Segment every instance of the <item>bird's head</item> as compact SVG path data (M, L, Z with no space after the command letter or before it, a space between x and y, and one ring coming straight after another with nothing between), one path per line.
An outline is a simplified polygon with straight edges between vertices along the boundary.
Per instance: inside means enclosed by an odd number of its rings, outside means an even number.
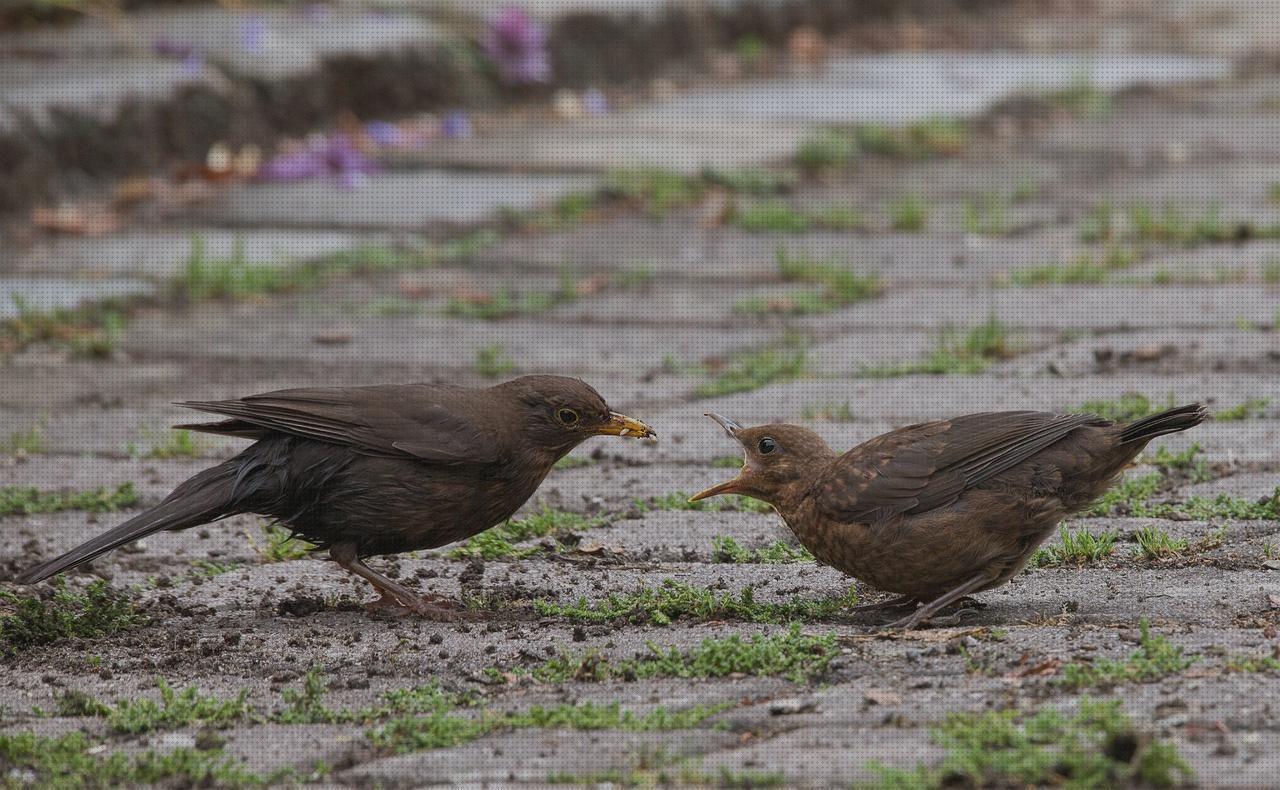
M742 445L744 452L744 466L737 477L695 494L690 501L696 501L721 494L736 493L764 501L785 512L792 499L800 495L812 480L818 466L834 458L835 454L817 434L803 427L778 423L748 429L725 417L713 413L707 415L721 425L729 435Z
M656 433L641 421L612 411L597 391L579 379L556 376L525 376L499 385L514 396L522 412L521 429L538 447L547 449L558 457L592 436L607 435L636 438L656 438Z

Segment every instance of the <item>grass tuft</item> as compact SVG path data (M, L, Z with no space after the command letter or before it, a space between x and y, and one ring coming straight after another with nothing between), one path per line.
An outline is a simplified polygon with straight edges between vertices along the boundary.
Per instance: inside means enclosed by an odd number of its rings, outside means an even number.
M1008 787L1055 786L1097 788L1144 785L1166 787L1193 779L1194 773L1172 744L1139 736L1119 701L1082 698L1073 716L1049 708L1025 717L1014 711L950 713L943 724L933 729L933 739L946 750L945 757L937 768L922 766L910 771L873 764L869 766L879 774L878 786L903 790L957 786L974 787Z
M74 732L60 736L43 736L30 732L0 733L0 760L14 786L30 784L46 787L91 787L170 786L234 788L267 786L289 779L294 773L287 769L264 775L252 773L240 761L225 756L218 749L207 751L183 747L163 752L149 750L144 752L106 751L106 746L93 743L84 733ZM30 783L19 778L28 774L34 778Z
M811 636L802 633L799 624L793 623L786 631L775 635L730 636L726 638L706 638L698 647L685 651L675 647L662 648L651 642L647 645L648 652L630 660L612 661L596 653L573 656L561 655L530 669L517 669L515 675L528 675L542 683L561 683L571 681L600 681L617 678L629 680L657 678L710 678L734 675L762 676L780 676L798 683L820 676L839 653L834 634Z
M129 599L100 580L89 584L82 593L68 590L64 578L57 576L51 598L20 597L7 591L0 591L0 601L12 606L13 612L0 617L0 653L9 654L34 646L52 643L67 638L94 638L120 632L146 623L147 619Z
M1180 672L1193 664L1197 658L1184 656L1182 648L1172 645L1165 637L1151 634L1148 621L1144 617L1140 623L1140 648L1122 661L1105 659L1088 662L1075 662L1062 665L1062 676L1055 680L1055 684L1074 690L1084 688L1100 687L1107 688L1128 682L1146 682L1163 678Z
M1073 565L1082 566L1096 562L1113 554L1117 532L1111 531L1095 535L1083 528L1071 532L1064 526L1060 526L1061 545L1048 546L1037 551L1032 561L1037 566Z
M510 374L515 370L515 363L501 344L494 344L480 349L476 352L474 368L477 373L486 378L496 378Z
M537 538L564 536L596 528L606 523L606 519L598 517L587 517L576 513L550 508L544 504L539 512L521 519L512 519L474 536L447 552L447 556L453 558L480 557L486 559L516 559L538 553L541 549L537 546L521 546L516 544Z
M733 538L726 536L714 536L713 541L713 561L720 563L751 564L782 564L815 562L813 555L803 547L797 547L780 540L776 541L762 548L750 549L744 548Z
M642 587L634 592L622 595L612 594L592 605L584 597L571 604L552 603L542 600L534 601L535 610L541 615L586 622L602 622L617 621L666 625L676 619L711 620L732 619L753 622L781 623L796 620L820 620L837 614L856 602L856 592L851 588L847 595L837 598L790 601L783 603L760 603L754 600L754 591L749 587L735 595L728 592L717 595L714 591L667 579L657 588Z
M291 530L274 522L260 521L259 525L264 541L260 546L246 531L245 536L253 549L264 563L274 563L302 559L315 550L315 546L295 536Z
M0 516L15 515L25 515L73 510L92 512L113 512L135 505L139 499L133 484L126 482L112 490L102 487L94 490L42 492L33 487L0 487Z
M694 392L700 397L717 397L730 394L755 390L771 383L795 379L804 373L806 360L806 345L798 339L789 339L778 344L737 354L730 361L714 378L699 385Z

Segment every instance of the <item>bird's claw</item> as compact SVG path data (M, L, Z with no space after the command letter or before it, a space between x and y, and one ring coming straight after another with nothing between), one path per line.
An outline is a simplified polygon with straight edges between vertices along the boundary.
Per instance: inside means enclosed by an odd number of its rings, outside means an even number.
M446 599L433 596L430 600L421 597L397 596L383 591L378 599L365 605L368 613L396 617L418 616L426 619L443 622L451 622L461 619L462 615L457 605Z

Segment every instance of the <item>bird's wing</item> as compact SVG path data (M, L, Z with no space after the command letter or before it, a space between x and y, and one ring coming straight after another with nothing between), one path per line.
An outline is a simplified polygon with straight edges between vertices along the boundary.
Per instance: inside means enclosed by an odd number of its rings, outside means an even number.
M1030 411L974 414L952 420L908 426L868 441L844 454L815 485L822 509L833 517L874 523L901 514L924 512L953 503L964 491L1014 467L1063 439L1076 428L1091 424L1106 424L1094 415L1057 415Z
M411 457L435 463L493 463L503 455L497 435L483 424L483 411L476 406L475 393L455 387L419 384L340 388L312 388L283 390L234 400L180 403L183 406L232 418L218 423L181 426L189 429L256 438L275 432L351 447L368 454L396 457Z

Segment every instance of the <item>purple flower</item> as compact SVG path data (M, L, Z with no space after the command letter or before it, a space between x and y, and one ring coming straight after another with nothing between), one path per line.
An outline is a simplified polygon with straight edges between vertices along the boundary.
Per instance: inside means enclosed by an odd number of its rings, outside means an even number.
M184 73L190 76L197 76L202 72L204 65L204 60L202 54L194 51L183 59L183 69Z
M240 28L240 42L243 49L250 54L262 54L266 32L265 24L262 18L256 15L251 15L242 22Z
M463 139L471 137L473 133L472 125L468 115L460 110L446 114L441 122L440 133L447 139Z
M377 165L361 153L346 135L336 134L314 140L304 147L276 155L262 165L257 175L260 179L268 181L298 181L329 174L337 176L344 187L353 188L363 184L366 175L377 170Z
M159 56L185 60L197 52L194 43L188 40L176 39L165 37L157 37L152 40L152 52Z
M365 126L365 132L374 143L382 147L394 147L402 145L404 141L404 136L397 125L386 121L370 121Z
M503 81L513 84L543 83L551 80L551 67L549 55L546 49L546 30L543 25L533 20L522 7L509 6L491 18L482 45L487 55L497 66Z
M600 90L593 88L585 90L581 97L581 103L585 112L590 115L600 115L607 114L610 109L608 101L604 94Z

